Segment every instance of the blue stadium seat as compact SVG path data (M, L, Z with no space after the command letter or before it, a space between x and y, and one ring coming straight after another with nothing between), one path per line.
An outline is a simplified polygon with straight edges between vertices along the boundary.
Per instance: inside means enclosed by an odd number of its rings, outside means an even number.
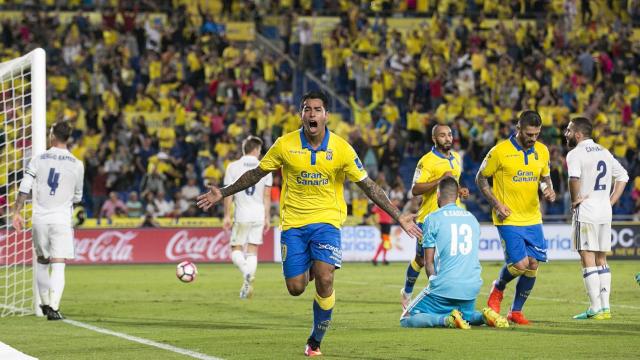
M548 203L546 209L546 215L561 215L565 213L565 211L563 203L559 201L557 201L552 203Z
M261 34L265 36L266 38L271 39L277 40L279 38L279 34L278 27L276 26L269 26L263 25L261 29Z
M419 160L419 157L410 156L406 156L403 160L400 166L399 173L404 183L406 189L410 189L412 183L413 175L415 171L416 166Z
M121 191L117 193L119 198L121 200L126 203L126 202L128 198L129 191Z

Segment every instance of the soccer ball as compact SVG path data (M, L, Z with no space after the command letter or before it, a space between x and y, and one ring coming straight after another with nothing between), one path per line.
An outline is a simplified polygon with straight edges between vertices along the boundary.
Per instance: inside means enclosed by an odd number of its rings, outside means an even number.
M177 265L176 271L176 275L179 280L186 283L189 283L194 281L197 275L197 269L195 264L189 261L184 261Z

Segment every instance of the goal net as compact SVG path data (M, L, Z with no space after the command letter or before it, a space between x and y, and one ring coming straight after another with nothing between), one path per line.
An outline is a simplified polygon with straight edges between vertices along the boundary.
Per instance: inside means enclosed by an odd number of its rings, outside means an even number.
M25 204L22 215L26 222L24 230L17 233L11 226L12 214L10 210L14 208L18 187L23 175L23 171L33 155L42 152L46 149L46 87L45 52L41 49L37 49L21 57L0 64L0 225L2 230L0 234L0 316L33 314L36 310L38 302L34 270L35 258L32 245L31 230L31 203Z

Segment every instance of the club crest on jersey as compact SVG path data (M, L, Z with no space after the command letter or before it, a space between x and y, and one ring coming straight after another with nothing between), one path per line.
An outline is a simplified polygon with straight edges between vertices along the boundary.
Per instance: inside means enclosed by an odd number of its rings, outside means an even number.
M535 160L539 160L538 154L539 153L535 151L533 152Z
M326 152L326 160L332 160L333 156L333 151L330 149L329 148Z

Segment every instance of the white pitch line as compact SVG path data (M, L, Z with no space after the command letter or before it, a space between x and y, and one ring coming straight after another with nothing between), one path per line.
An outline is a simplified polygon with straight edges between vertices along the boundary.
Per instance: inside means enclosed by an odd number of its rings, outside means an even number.
M2 342L0 342L0 359L7 360L38 360L38 359L25 354L21 352Z
M529 299L545 301L556 302L567 302L572 303L589 305L591 303L584 301L572 301L567 299L553 298L540 297L534 296L528 296ZM640 306L627 305L623 304L611 304L611 308L625 308L629 309L640 310ZM346 283L356 285L369 285L369 283L358 281L340 280L339 283ZM386 284L385 287L393 288L398 286L396 285ZM479 294L488 296L490 294L483 292Z
M223 359L215 357L189 350L158 342L151 340L130 335L106 329L98 327L74 320L64 319L64 322L78 327L117 337L134 342L158 348L202 360L223 360Z

